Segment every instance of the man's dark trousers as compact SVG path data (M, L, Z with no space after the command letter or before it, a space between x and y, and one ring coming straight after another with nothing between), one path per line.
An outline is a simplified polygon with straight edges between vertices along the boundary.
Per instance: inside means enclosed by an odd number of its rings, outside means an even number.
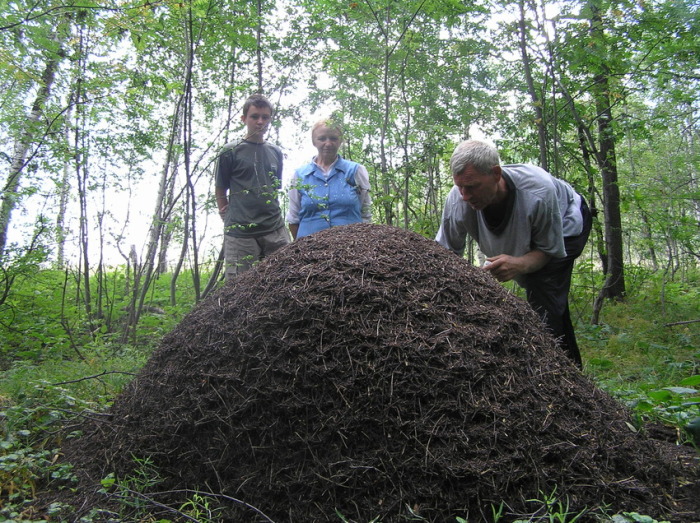
M553 258L541 269L525 276L525 286L527 300L547 325L563 350L578 366L582 368L582 361L570 315L568 298L575 259L579 257L585 247L591 230L592 217L588 206L582 196L581 203L581 210L583 218L583 229L579 235L564 238L567 255L563 258Z

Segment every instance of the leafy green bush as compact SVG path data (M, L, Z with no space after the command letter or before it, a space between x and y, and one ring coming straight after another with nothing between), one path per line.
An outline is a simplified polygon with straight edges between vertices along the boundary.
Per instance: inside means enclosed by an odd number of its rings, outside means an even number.
M116 269L108 273L91 277L90 284L92 299L86 304L84 283L79 274L68 271L39 270L21 279L17 279L0 307L0 368L9 368L14 361L29 361L34 362L51 359L89 359L94 349L112 348L115 353L122 350L127 343L149 352L161 337L175 326L193 305L193 292L190 281L183 274L178 281L184 282L176 287L176 305L171 305L170 278L165 275L154 282L136 328L127 325L134 283L122 270Z
M34 498L38 489L42 488L59 489L72 487L76 481L71 465L59 462L61 440L58 436L58 429L81 410L95 406L71 395L68 390L42 382L33 384L32 394L22 393L17 397L18 401L13 404L5 398L0 415L0 498L0 514L13 520L18 518L24 511L28 502Z

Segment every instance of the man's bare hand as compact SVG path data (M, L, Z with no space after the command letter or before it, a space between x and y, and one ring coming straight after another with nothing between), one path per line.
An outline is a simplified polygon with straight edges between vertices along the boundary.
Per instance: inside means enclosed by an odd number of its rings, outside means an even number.
M518 276L536 271L543 267L549 261L550 257L541 251L534 250L522 256L518 257L503 254L487 258L487 263L483 266L483 270L489 271L496 279L502 282L510 281Z
M510 281L515 277L522 273L522 268L518 258L507 255L500 255L487 258L487 261L483 267L483 269L489 272L498 280L502 282Z

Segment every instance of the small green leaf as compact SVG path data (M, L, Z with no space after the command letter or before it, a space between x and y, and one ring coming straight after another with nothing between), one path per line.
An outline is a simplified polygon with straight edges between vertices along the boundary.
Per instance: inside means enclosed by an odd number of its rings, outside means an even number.
M667 390L672 392L676 394L694 394L698 392L696 389L684 387L667 387L663 390Z
M649 398L658 402L662 401L666 401L671 400L672 396L671 392L666 389L662 390L652 391L648 393Z
M692 387L693 386L700 385L700 375L694 375L681 380L680 385Z
M650 402L646 401L639 401L635 406L636 409L641 412L647 412L651 411L655 408L654 407Z
M101 480L101 484L104 489L109 489L115 484L116 480L114 476L114 474L110 473L110 474Z

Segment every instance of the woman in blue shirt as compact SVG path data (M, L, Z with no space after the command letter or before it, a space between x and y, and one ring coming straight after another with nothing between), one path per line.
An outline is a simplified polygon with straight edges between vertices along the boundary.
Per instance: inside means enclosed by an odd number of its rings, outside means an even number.
M286 217L294 240L327 228L354 223L371 221L371 205L369 175L364 166L341 157L338 152L343 140L343 133L340 125L328 118L315 123L312 129L312 141L318 152L311 162L296 170L289 194L289 209Z

